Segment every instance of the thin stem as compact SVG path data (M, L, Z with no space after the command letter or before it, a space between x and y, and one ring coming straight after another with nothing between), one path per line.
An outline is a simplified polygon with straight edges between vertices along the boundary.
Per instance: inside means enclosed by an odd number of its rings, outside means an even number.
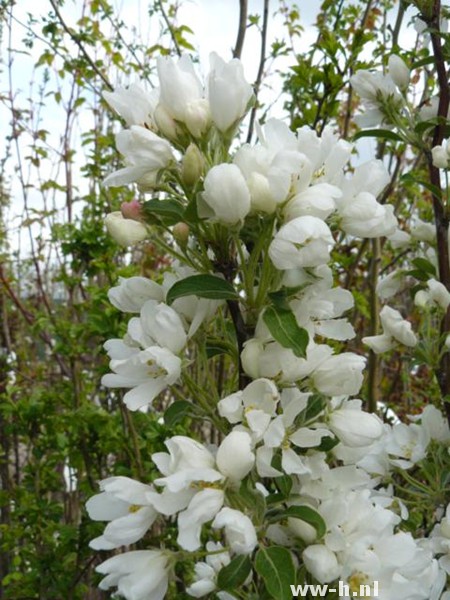
M165 22L170 35L174 45L176 52L179 57L181 57L182 53L174 32L174 31L163 5L163 0L159 0L158 4L161 12L161 14Z
M105 75L100 71L95 63L87 52L84 46L79 39L74 30L67 25L55 1L56 0L49 0L53 10L61 25L66 32L75 44L76 44L87 61L96 74L100 77L104 84L112 91L113 87Z
M380 253L380 239L375 237L372 241L372 257L370 271L370 313L371 317L370 332L371 336L377 335L379 331L379 302L376 290L377 283L381 258ZM369 412L377 412L379 398L380 370L380 359L376 353L370 350L369 357L369 365L368 369L369 375L368 380L368 408Z
M264 67L266 60L266 52L269 8L269 0L264 0L263 19L263 23L261 33L261 42L260 59L258 71L254 86L255 101L250 114L250 120L246 143L250 143L253 134L254 124L256 116L257 106L257 101L260 88L264 71Z

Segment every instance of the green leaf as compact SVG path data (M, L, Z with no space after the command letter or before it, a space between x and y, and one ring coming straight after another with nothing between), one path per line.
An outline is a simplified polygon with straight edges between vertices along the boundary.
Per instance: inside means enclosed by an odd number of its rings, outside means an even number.
M214 339L207 339L206 344L206 354L208 359L221 354L232 354L232 349L229 343L220 340Z
M409 183L412 182L420 185L424 187L430 191L436 198L441 199L442 197L442 191L436 186L432 184L427 181L420 179L416 177L409 172L401 177L401 181Z
M267 308L264 313L263 319L271 334L278 343L285 348L291 349L297 357L306 358L306 350L309 340L309 336L306 330L300 327L297 322L295 316L291 310L275 305Z
M282 475L284 476L277 477L276 476L275 481L283 497L284 498L288 498L290 494L292 487L293 484L292 477L288 475Z
M255 525L262 525L263 523L267 507L265 498L262 492L255 488L249 478L245 478L242 482L239 489L239 497L244 503L246 507L252 511L252 519Z
M424 66L435 63L435 59L434 55L432 55L419 60L413 63L410 70L414 70L423 66Z
M217 584L220 589L225 590L230 590L230 591L238 589L246 580L251 570L251 563L250 558L246 555L240 555L232 559L230 563L221 569L217 578Z
M419 257L416 258L412 260L412 264L418 269L428 274L433 277L436 276L436 269L434 265L426 259Z
M277 546L273 546L266 548L262 548L257 552L255 562L255 568L257 572L263 580L267 590L275 600L292 600L292 594L290 585L296 583L296 571L292 556L289 550L285 548Z
M316 417L323 411L327 404L325 397L320 394L313 394L308 398L307 402L307 406L305 410L301 414L303 418L302 421L305 422L312 420Z
M224 279L208 274L201 274L188 277L175 283L168 291L166 299L166 304L171 305L175 299L186 296L195 295L202 298L213 299L237 300L239 298L238 294L232 285Z
M171 427L177 424L181 421L188 416L192 416L195 411L195 408L191 402L181 400L175 402L168 407L164 414L164 421L166 426Z
M397 134L391 130L379 129L366 129L368 130L363 130L356 133L353 137L353 142L361 138L368 137L372 137L390 140L395 141L403 141L401 137Z
M309 506L303 505L301 506L291 506L271 517L271 520L276 521L288 518L296 518L305 522L312 526L316 530L318 538L322 538L328 529L324 520L318 512Z
M184 220L184 207L177 201L172 199L162 200L153 199L143 203L143 211L147 222L153 223L157 223L161 222L168 226L173 225Z

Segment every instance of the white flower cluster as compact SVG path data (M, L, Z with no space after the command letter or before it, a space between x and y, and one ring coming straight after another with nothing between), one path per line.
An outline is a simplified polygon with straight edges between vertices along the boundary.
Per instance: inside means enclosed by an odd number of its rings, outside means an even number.
M449 552L446 516L426 544L399 529L408 512L388 483L397 469L411 469L425 457L430 444L450 445L450 432L441 414L430 405L416 423L389 425L363 410L361 400L352 398L360 393L366 359L354 352L337 352L337 345L356 336L345 314L354 304L352 293L336 286L329 263L337 229L342 235L369 238L394 235L398 227L393 207L376 200L390 179L381 161L372 161L356 168L351 178L343 171L353 148L326 128L321 138L307 127L293 133L283 122L273 119L258 129L258 143L229 152L232 139L253 95L238 60L227 63L213 55L206 86L200 81L189 58L158 60L159 90L149 95L138 84L105 96L130 127L117 135L117 146L128 165L107 177L107 185L138 184L142 190L153 189L171 194L185 212L175 235L188 266L175 262L159 284L142 277L124 279L108 293L113 306L132 315L124 338L106 341L112 372L103 377L104 386L128 388L123 400L132 411L150 405L161 391L180 382L196 332L216 317L224 300L202 297L202 291L168 300L173 285L207 270L220 282L239 287L233 301L247 329L239 363L250 382L210 407L223 425L220 444L207 445L181 434L165 440L166 451L151 455L159 476L146 485L121 476L101 481L101 493L87 502L91 518L108 522L102 535L91 542L92 548L109 550L139 542L156 525L159 533L176 520L177 534L166 537L164 549L132 550L108 559L96 569L104 575L100 588L115 588L127 600L160 600L166 596L178 560L191 561L185 593L200 598L214 592L220 600L231 600L236 597L218 583L220 571L238 557L252 558L260 545L287 548L293 565L302 561L310 576L320 582L347 581L352 591L378 580L381 600L411 600L438 600L444 588ZM385 352L399 343L411 347L418 342L409 322L387 305L380 314L384 333L363 340L376 352ZM390 80L382 80L388 97L407 84L405 72L393 61ZM251 223L260 228L261 238L247 244L243 236ZM232 274L222 271L225 250L233 243ZM379 96L370 77L364 94L371 101ZM254 571L249 567L240 584L251 586ZM429 286L432 299L443 302L434 285ZM189 228L193 224L197 236L204 235L198 247ZM300 350L294 336L306 336ZM400 289L392 277L388 288ZM125 215L122 242L127 238Z
M134 277L122 280L119 286L109 290L109 299L116 308L127 313L139 313L139 317L133 317L129 320L127 333L123 339L109 339L104 346L111 360L110 367L113 372L104 376L101 383L107 387L120 388L132 388L124 395L124 401L130 410L136 410L152 403L155 397L169 386L177 382L180 376L182 361L179 355L184 349L188 340L196 331L203 321L213 316L220 302L212 300L202 299L198 301L192 297L175 300L173 306L169 306L164 302L165 294L177 278L189 273L189 269L179 267L177 276L173 273L166 275L164 283L160 285L143 277Z

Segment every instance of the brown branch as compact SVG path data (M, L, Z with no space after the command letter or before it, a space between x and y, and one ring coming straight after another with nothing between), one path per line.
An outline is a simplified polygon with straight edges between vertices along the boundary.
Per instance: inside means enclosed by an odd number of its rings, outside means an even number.
M440 93L439 98L438 112L439 122L433 132L432 146L441 145L444 138L446 121L450 102L450 88L448 80L446 64L441 42L440 29L440 21L441 5L440 0L435 0L433 4L431 14L422 14L421 16L430 29L431 40ZM433 165L431 152L427 152L428 169L430 182L433 186L432 199L436 230L439 276L440 281L450 292L450 270L448 244L449 219L443 197L441 185L440 169ZM443 399L448 420L450 424L450 404L448 400L450 395L450 354L446 350L442 355L436 375ZM450 306L441 322L441 344L450 330Z
M247 19L248 9L248 0L239 0L240 9L239 18L239 23L237 37L234 50L233 51L233 57L240 59L242 52L245 38L246 30Z
M267 31L268 29L269 0L264 0L263 19L263 24L261 32L261 42L260 59L257 77L254 84L254 90L255 100L250 115L249 127L247 137L247 143L250 143L253 134L254 124L256 116L257 106L257 101L260 88L264 71L264 67L266 59Z

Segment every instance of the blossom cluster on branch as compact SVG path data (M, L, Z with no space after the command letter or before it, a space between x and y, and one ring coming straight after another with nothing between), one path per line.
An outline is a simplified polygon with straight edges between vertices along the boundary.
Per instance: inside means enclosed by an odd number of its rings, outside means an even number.
M140 276L121 280L108 294L113 306L130 315L125 337L106 341L111 372L103 377L104 386L127 389L123 399L129 410L183 409L192 421L193 436L174 435L165 441L165 450L151 454L155 475L142 483L126 477L110 477L100 483L101 492L86 503L91 519L108 522L102 534L90 543L95 550L112 550L141 541L140 549L116 554L99 565L102 589L115 588L127 600L158 600L179 589L194 597L287 599L290 583L346 581L352 598L362 584L378 582L381 600L436 600L449 597L444 590L450 569L450 533L448 512L436 490L436 522L431 534L414 536L402 526L409 517L408 500L402 497L401 483L416 485L419 495L424 486L411 471L418 467L431 474L434 464L431 455L449 467L450 427L440 411L431 405L409 423L387 422L364 410L360 395L366 362L364 346L358 354L345 348L356 335L347 313L355 306L352 292L341 287L333 272L333 254L338 243L349 236L370 239L385 237L397 245L406 243L391 205L378 199L391 180L382 160L372 160L348 171L353 146L325 128L321 136L306 126L293 133L284 122L273 118L257 128L258 143L237 146L238 127L254 99L239 60L225 62L213 53L207 81L201 82L189 57L158 60L159 89L149 94L137 83L104 96L129 127L117 134L116 144L127 165L105 178L108 187L135 183L141 193L151 192L152 200L130 202L106 218L106 226L118 242L126 246L158 234L160 246L174 258L157 282ZM357 73L353 85L368 102L371 123L400 108L409 77L396 56L389 63L389 75ZM420 337L398 309L385 304L380 313L382 332L362 340L376 354L398 347L407 352L418 345ZM447 310L450 296L444 285L432 278L416 295L416 305L435 302L438 310ZM394 272L380 282L377 291L382 300L393 298L403 285L403 274ZM198 360L209 389L197 384L190 368ZM157 528L161 547L145 548L146 536ZM216 340L216 350L205 347L210 339Z

